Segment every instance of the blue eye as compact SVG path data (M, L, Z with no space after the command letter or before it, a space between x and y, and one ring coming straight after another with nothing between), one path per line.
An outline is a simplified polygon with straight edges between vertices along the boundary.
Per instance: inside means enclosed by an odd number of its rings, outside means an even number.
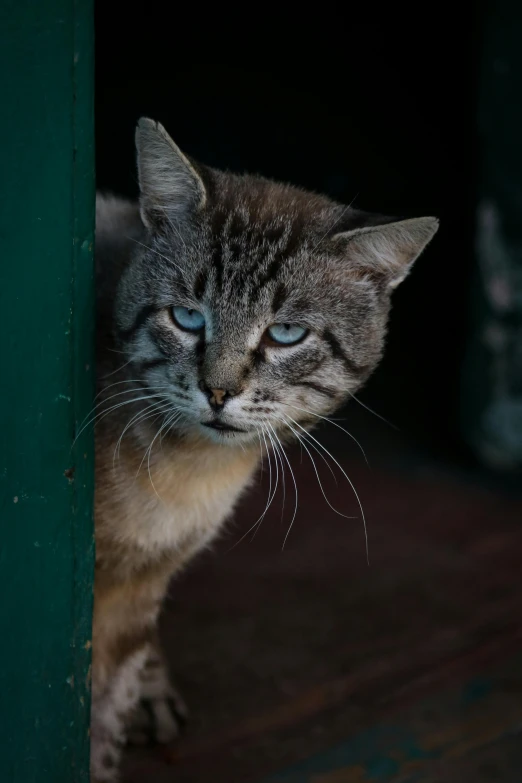
M178 327L186 331L193 332L199 332L205 327L205 319L202 313L197 310L180 306L174 306L172 309L172 314L174 321Z
M308 330L298 325L285 323L276 323L268 328L267 332L272 341L280 345L288 346L293 345L301 341L308 334Z

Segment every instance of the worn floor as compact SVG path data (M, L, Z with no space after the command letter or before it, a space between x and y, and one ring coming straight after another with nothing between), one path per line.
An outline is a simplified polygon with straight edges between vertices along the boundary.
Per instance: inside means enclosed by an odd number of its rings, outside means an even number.
M231 549L263 511L268 489L268 471L212 553L204 554L172 588L162 626L174 676L191 709L191 722L183 739L166 753L155 749L128 752L125 783L354 783L378 780L396 783L521 783L522 775L522 495L486 485L475 476L450 472L412 454L374 440L368 450L371 469L348 443L322 431L321 437L352 479L364 506L368 528L370 562L367 566L362 516L348 483L336 466L337 485L325 464L314 454L325 492L334 508L357 519L346 519L334 513L325 502L308 456L291 451L299 495L298 513L283 552L281 547L293 513L294 488L287 475L285 513L281 521L282 493L278 495L253 541L250 536Z

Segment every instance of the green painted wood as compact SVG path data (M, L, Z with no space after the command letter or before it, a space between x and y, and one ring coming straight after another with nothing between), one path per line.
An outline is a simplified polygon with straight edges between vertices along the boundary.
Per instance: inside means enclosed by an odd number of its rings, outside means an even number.
M484 5L481 21L481 55L478 96L478 194L476 236L476 273L474 284L471 332L465 368L462 416L466 437L480 458L493 467L515 471L522 470L522 123L522 50L519 33L522 28L522 6L512 0L499 0Z
M93 565L93 434L81 438L79 446L72 446L77 426L92 406L94 297L92 260L94 191L93 134L93 12L91 0L0 0L0 308L1 396L0 417L0 629L0 782L5 783L75 783L88 780L88 743L90 642Z

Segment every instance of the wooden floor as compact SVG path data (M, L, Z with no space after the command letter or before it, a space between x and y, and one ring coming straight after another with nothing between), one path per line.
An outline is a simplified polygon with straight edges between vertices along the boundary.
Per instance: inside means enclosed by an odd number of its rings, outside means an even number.
M325 502L309 459L294 449L291 459L299 492L298 513L283 552L281 547L293 513L294 487L287 475L285 511L281 521L282 493L278 493L255 538L248 537L231 549L264 509L269 475L244 503L237 518L213 552L205 554L173 587L163 620L164 637L175 678L191 708L191 720L185 736L173 749L129 751L125 783L353 783L367 781L442 783L522 782L522 495L485 487L476 478L450 473L417 458L369 453L371 467L333 441L334 452L356 486L367 516L370 562L367 566L362 516L349 485L337 469L337 484L320 458L316 462L331 505L355 520L338 516Z

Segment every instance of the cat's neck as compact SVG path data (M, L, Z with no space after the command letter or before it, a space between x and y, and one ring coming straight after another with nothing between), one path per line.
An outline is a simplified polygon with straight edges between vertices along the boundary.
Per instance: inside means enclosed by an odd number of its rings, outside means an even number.
M109 570L116 581L127 578L139 568L156 563L158 559L175 553L184 559L213 539L223 522L230 514L240 494L249 483L259 461L259 447L230 445L214 443L202 435L180 436L173 432L160 444L158 439L149 453L150 437L143 432L138 438L136 431L124 438L114 457L117 438L110 428L100 427L97 434L97 475L96 512L98 565Z

